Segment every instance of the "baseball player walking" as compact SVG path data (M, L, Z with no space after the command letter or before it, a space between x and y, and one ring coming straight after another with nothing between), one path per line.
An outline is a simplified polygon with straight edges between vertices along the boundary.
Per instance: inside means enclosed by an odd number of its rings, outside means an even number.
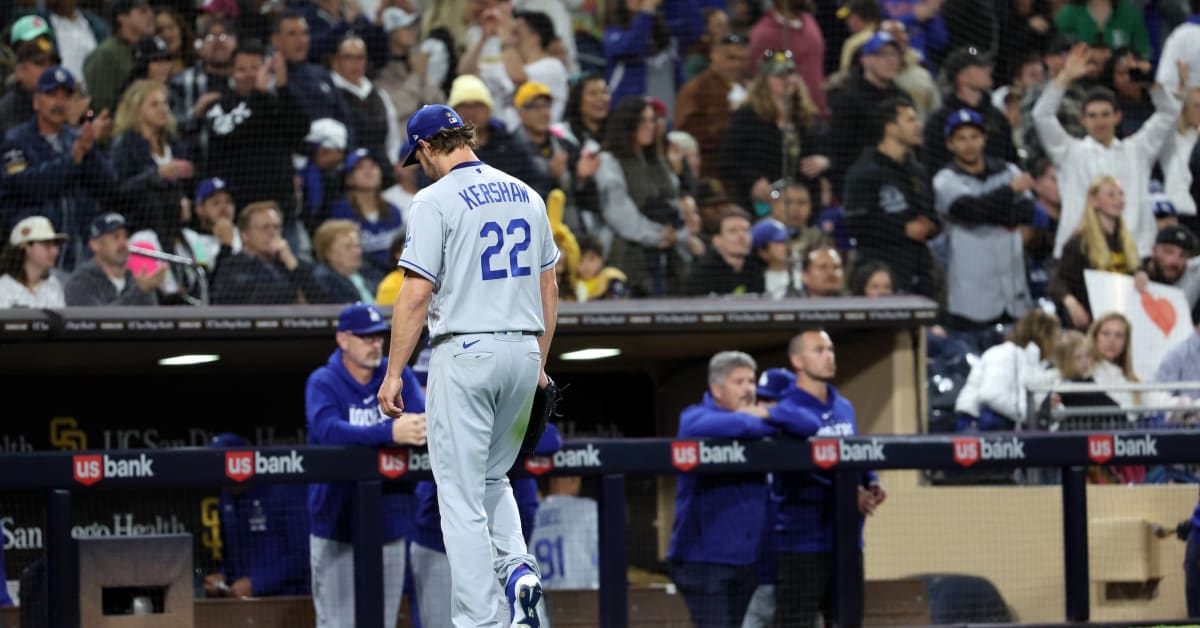
M520 451L536 389L549 383L544 369L556 322L557 298L555 267L558 256L543 201L528 185L479 161L475 153L475 130L445 105L427 105L408 120L404 165L419 164L434 183L413 197L406 247L398 265L407 275L394 307L389 369L377 395L383 412L396 418L403 412L401 370L414 349L427 315L432 348L427 399L428 441L452 583L451 623L458 628L500 627L493 610L499 600L497 586L503 585L513 626L539 627L542 592L536 560L527 552L517 508L506 474Z

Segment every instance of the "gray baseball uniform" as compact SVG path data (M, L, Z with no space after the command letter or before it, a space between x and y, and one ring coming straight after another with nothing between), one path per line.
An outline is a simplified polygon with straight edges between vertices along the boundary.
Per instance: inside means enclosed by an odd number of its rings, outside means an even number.
M519 453L540 371L541 357L536 337L544 332L540 286L541 272L554 269L558 256L543 201L527 184L474 160L459 165L432 185L418 192L412 200L406 247L398 265L433 282L428 324L434 347L429 369L427 399L428 441L452 583L452 624L458 628L500 627L495 610L510 574L523 564L536 572L537 561L528 553L523 539L518 512L506 474Z

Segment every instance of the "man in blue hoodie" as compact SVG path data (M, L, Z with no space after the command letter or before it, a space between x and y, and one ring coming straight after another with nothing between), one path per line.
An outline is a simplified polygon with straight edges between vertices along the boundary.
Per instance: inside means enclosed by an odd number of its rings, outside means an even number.
M223 488L219 497L222 567L221 572L209 575L204 582L208 597L240 597L310 594L309 551L309 524L304 512L299 507L308 488L302 484L270 484L266 485L240 485ZM244 448L249 446L246 440L236 434L223 433L215 436L209 446L221 448Z
M771 490L771 498L776 510L774 540L778 557L775 626L813 626L819 614L827 625L833 625L836 599L833 542L834 536L833 477L824 472L775 473ZM836 359L833 342L823 330L808 330L794 337L788 346L789 360L796 375L795 387L782 396L771 412L770 422L787 435L803 438L815 436L840 437L855 435L857 427L854 407L829 383L836 374ZM860 514L869 516L887 496L874 472L866 472L858 492ZM860 536L863 519L859 519Z
M768 488L764 474L699 476L686 474L678 476L675 519L668 554L672 579L683 596L694 624L697 628L740 626L757 584L756 564L766 513ZM776 433L776 429L767 423L768 409L756 404L756 363L749 355L738 351L723 351L711 357L708 370L708 390L700 403L688 407L680 415L679 437L760 438ZM699 450L692 453L698 462Z
M339 315L336 339L338 346L325 365L313 372L306 385L306 411L309 444L381 447L400 445L424 446L426 439L424 394L410 367L403 367L405 415L392 420L382 414L375 396L388 367L382 350L389 324L376 306L359 303L346 307ZM351 525L354 508L353 487L350 483L310 484L308 499L313 600L319 627L353 626L354 564ZM384 587L385 618L395 623L404 587L405 539L412 536L415 496L411 493L388 493L383 497Z

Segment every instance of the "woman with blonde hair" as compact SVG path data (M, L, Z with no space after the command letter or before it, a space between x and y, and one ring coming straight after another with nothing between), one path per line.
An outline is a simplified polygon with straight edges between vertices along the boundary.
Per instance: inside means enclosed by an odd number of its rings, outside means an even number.
M122 211L130 225L130 242L145 242L147 247L192 257L181 228L191 219L190 196L194 165L184 157L184 149L176 140L176 122L169 108L167 89L163 83L152 80L137 80L130 84L122 96L116 112L113 131L115 139L110 156L118 179L117 193ZM173 303L182 291L197 290L194 277L188 275L180 268L163 283L160 302Z
M973 367L955 403L959 431L981 431L1011 429L1015 425L1024 423L1027 416L1028 388L1047 385L1055 379L1049 361L1053 353L1060 329L1059 320L1054 316L1036 308L1028 311L1017 322L1007 341L985 351Z
M313 234L313 248L317 263L313 270L313 276L329 296L329 303L374 302L378 286L382 277L372 266L364 264L363 249L361 243L361 231L358 224L349 219L330 219L321 224Z
M1077 230L1064 245L1060 262L1055 275L1048 289L1049 294L1059 306L1060 316L1064 322L1077 329L1087 329L1092 320L1084 273L1087 269L1132 275L1136 272L1140 261L1135 243L1122 218L1125 202L1124 192L1114 176L1105 175L1095 178L1088 189L1087 204Z
M771 183L781 179L801 181L807 186L813 199L821 199L819 178L830 167L830 161L819 149L814 131L818 110L799 75L789 52L769 52L759 66L759 73L750 84L746 101L733 115L720 145L718 156L718 168L721 179L732 189L734 201L747 207L754 207L757 217L766 216L771 200Z
M113 134L116 138L112 150L112 161L119 180L118 194L123 198L122 209L133 230L152 228L161 238L175 236L180 224L189 216L182 204L190 188L187 184L193 173L192 162L181 158L182 147L176 142L176 122L168 106L166 86L156 81L142 80L134 82L125 92L116 111Z

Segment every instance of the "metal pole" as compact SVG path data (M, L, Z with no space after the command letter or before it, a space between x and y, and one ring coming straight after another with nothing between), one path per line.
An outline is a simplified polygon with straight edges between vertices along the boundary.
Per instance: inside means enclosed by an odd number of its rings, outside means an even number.
M382 504L382 489L380 481L358 481L355 485L356 497L353 519L354 571L355 597L354 601L355 625L364 628L384 628L383 607Z
M78 592L73 584L77 581L74 547L74 542L70 534L71 494L65 490L50 490L46 496L45 513L46 539L45 543L46 563L46 580L45 585L46 625L50 628L73 628L78 616Z
M1062 504L1064 548L1066 619L1071 622L1087 622L1090 616L1087 509L1086 480L1086 470L1083 466L1062 467Z
M625 513L626 509L625 480L624 475L610 474L602 476L598 509L600 531L599 538L599 573L600 579L599 602L599 624L601 628L628 628L628 597Z
M862 551L859 543L860 535L858 502L857 493L862 472L857 471L837 471L834 480L834 551L837 600L838 626L856 627L862 625L864 590Z

